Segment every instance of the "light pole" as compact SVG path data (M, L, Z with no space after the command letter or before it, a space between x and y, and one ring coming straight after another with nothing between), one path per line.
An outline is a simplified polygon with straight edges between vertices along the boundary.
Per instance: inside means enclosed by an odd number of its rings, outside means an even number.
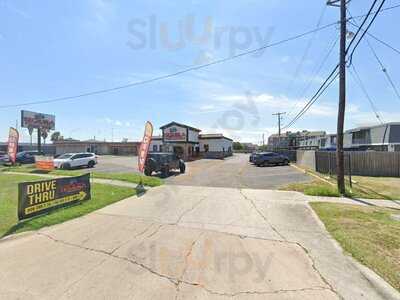
M343 146L344 124L345 115L346 97L346 46L347 24L346 7L350 0L328 0L327 3L328 6L333 6L340 7L340 52L339 75L339 103L338 110L337 133L337 146L336 155L337 177L337 182L338 190L341 195L345 194L344 164L344 151Z

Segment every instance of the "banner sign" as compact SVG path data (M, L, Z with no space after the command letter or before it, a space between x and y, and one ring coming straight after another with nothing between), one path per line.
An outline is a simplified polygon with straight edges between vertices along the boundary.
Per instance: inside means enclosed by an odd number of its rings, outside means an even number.
M18 149L19 134L17 130L14 128L10 127L9 133L8 146L8 155L10 160L14 165L16 161L16 157Z
M21 113L21 127L28 128L31 130L33 128L37 128L49 131L55 129L55 116L53 115L45 114L22 110Z
M147 122L146 122L144 134L142 142L140 146L138 158L138 167L140 172L143 172L146 160L152 137L153 131L153 126L149 121Z
M91 199L90 174L86 174L78 177L59 178L40 181L19 183L18 206L18 216L19 220L28 218L45 213L53 209L70 205L85 201Z
M54 161L53 157L47 156L35 156L35 168L39 170L48 171L50 171L54 169Z

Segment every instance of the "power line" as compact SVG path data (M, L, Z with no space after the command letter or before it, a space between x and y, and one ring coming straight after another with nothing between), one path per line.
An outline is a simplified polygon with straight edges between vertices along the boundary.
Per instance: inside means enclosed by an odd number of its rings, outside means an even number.
M364 15L365 17L360 27L346 49L346 54L348 53L352 45L355 41L360 33L362 28L365 24L372 13L374 16L370 22L367 27L363 32L355 47L353 49L351 55L353 55L356 49L363 38L375 20L378 14L382 12L382 7L386 0L383 0L378 9L373 12L374 7L378 1L374 0L367 14ZM325 81L321 86L317 92L311 99L302 109L291 121L289 124L284 127L284 129L291 127L299 118L303 116L316 101L321 95L321 94L317 94L322 90L322 94L326 89L334 80L339 75L336 74L335 78L329 82L328 86L324 87L335 73L339 66L338 64ZM400 5L396 5L396 6L384 9L386 10L395 8L400 7ZM351 17L347 20L358 18L359 17Z
M177 76L186 73L209 67L210 66L223 63L240 57L249 55L271 47L277 46L303 37L318 31L320 31L338 24L338 22L334 22L316 29L308 31L304 33L255 49L249 51L243 52L233 56L211 62L206 64L195 66L172 73L161 76L156 77L149 79L127 84L114 87L106 89L102 89L79 94L70 96L60 97L48 99L15 104L3 105L0 106L0 109L33 105L60 102L70 100L116 91L141 85L143 85ZM394 6L383 9L377 13L400 7L400 4ZM367 15L360 15L353 18L360 18Z
M367 32L367 36L368 35L375 40L389 48L398 54L400 54L400 50L397 49L391 45L377 37L377 36L369 32ZM357 28L359 28L359 26L350 21L348 22L353 26ZM362 30L364 31L363 28Z
M372 99L366 89L364 84L363 83L359 74L354 65L353 63L352 66L353 70L350 69L350 72L353 77L354 80L358 85L364 94L366 98L369 102L372 109L376 117L381 124L384 124L384 121L380 115L377 108L374 103Z
M351 65L352 64L353 56L356 50L363 39L370 28L374 22L383 6L386 1L387 0L382 0L382 1L378 9L375 13L373 17L367 27L363 32L360 38L357 43L354 47L350 55L349 61L349 65ZM364 22L363 22L360 27L358 32L360 31L363 26ZM368 19L368 16L365 18Z
M317 32L314 32L311 36L308 42L304 52L299 63L296 68L293 76L288 86L287 90L290 91L296 78L297 78L299 74L308 55L316 36ZM323 8L317 22L316 27L316 29L320 27L324 17L327 7L326 5L323 5Z
M379 57L377 53L373 47L368 39L366 39L367 43L367 44L373 55L377 61L380 66L383 73L384 73L387 80L391 86L395 94L399 100L400 102L400 95L399 91L393 81L387 69L384 65L382 61ZM358 25L356 23L354 26L358 27ZM366 31L364 31L364 33L369 33Z
M315 32L320 31L333 26L337 24L337 21L312 30L293 36L259 48L243 52L236 55L225 58L218 60L213 61L205 64L194 66L172 73L160 76L145 80L140 81L111 88L98 90L79 94L71 96L61 97L44 100L35 101L16 104L4 105L0 106L0 108L7 108L24 106L31 105L51 103L77 99L80 98L95 95L106 93L137 86L147 84L177 76L182 74L219 64L252 54L259 52L262 50L273 47L295 40L299 39L303 37L311 34Z
M314 71L313 74L312 79L311 77L307 84L298 98L302 99L308 91L310 88L312 84L319 75L322 69L333 51L339 39L335 37L335 38L334 42L330 46L328 51L319 65ZM293 110L296 106L295 104L288 114L290 116L293 111Z
M339 65L337 65L317 91L313 96L302 109L291 121L289 121L291 122L282 129L286 129L290 127L309 110L309 109L319 98L331 84L335 81L338 76L339 75L337 71L339 67Z

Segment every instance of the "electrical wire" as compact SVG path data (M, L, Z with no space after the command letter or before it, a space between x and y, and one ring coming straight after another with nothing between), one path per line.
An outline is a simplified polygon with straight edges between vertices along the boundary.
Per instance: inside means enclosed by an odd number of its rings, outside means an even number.
M286 129L292 126L297 120L303 116L329 86L331 85L338 75L337 70L339 67L339 63L330 74L328 77L320 87L317 92L307 103L300 111L290 122L290 123L282 129ZM352 51L352 55L353 55L360 42L363 38L370 27L371 27L377 16L381 11L382 7L386 0L382 0L382 2L379 7L377 11L373 12L375 6L378 0L374 0L369 10L361 24L360 28L357 31L354 37L349 44L346 49L345 53L347 54L360 33L362 28L366 23L370 15L374 12L374 16L367 27L367 28L362 34L355 47ZM336 73L335 77L332 80L332 76Z
M145 80L135 82L127 84L106 89L102 89L79 94L75 95L42 100L28 102L15 104L3 105L0 106L0 109L17 107L31 105L44 104L72 100L84 97L106 93L137 86L143 85L177 76L186 73L209 67L215 65L219 64L259 52L262 50L273 47L295 40L299 39L303 37L311 34L315 32L320 31L333 26L337 24L337 21L312 30L278 41L258 48L240 53L236 55L213 61L205 64L194 66L172 73L160 76Z
M293 76L287 88L287 91L293 90L292 89L294 82L297 78L303 66L306 59L307 59L308 55L316 36L317 32L314 32L311 36L308 42L304 52L301 58L299 63L296 68ZM320 27L327 9L327 6L324 4L316 25L316 29Z
M334 22L316 29L308 31L304 33L255 49L237 54L237 55L228 57L223 59L213 61L209 63L195 66L172 73L148 79L114 87L106 89L101 89L83 93L70 96L66 96L62 97L52 98L44 100L33 101L15 104L4 105L0 105L0 109L26 106L51 103L72 100L78 99L84 97L112 92L124 89L159 81L193 71L201 69L206 68L213 65L219 64L236 59L237 58L249 55L271 47L277 46L303 37L313 33L319 31L323 30L329 27L335 26L339 22ZM400 4L388 7L377 12L378 14L388 10L394 9L400 7ZM363 17L369 14L365 14L354 17L354 19Z
M380 115L377 108L369 94L366 89L357 70L356 69L354 64L352 64L352 69L350 69L350 72L353 77L354 80L359 87L361 89L369 103L376 117L381 124L384 124L384 120L383 119Z
M382 40L375 35L369 32L367 32L367 36L368 35L375 40L380 43L392 50L398 54L400 54L400 50L399 50L386 42ZM357 28L359 28L359 26L350 21L348 23ZM363 28L362 30L364 31Z
M385 75L386 78L388 82L392 88L395 94L399 101L400 101L400 93L390 75L387 69L384 65L382 61L368 39L367 37L366 40L367 44L373 55L377 61L380 66L382 71ZM356 24L352 25L358 27L358 25ZM367 32L367 33L369 32L365 31L363 32ZM349 14L351 15L350 11Z
M304 97L310 88L313 82L315 82L316 79L319 75L322 69L325 65L330 56L334 49L336 45L339 40L339 38L335 37L335 39L333 43L329 47L329 49L321 62L314 71L313 74L312 78L308 81L308 84L307 84L298 98L301 99ZM296 106L297 105L294 105L287 115L290 116L293 111Z
M373 17L367 27L362 33L356 44L351 52L349 60L349 65L351 65L352 64L353 56L356 50L368 31L374 22L383 6L385 4L386 0L382 0L382 1L378 9L375 13ZM366 22L363 22L360 26L359 30L356 32L361 32L359 31L363 28L363 24ZM368 19L369 15L368 17L367 15L365 19ZM353 41L356 37L352 40Z
M328 77L313 96L307 103L300 111L290 122L289 124L284 126L283 129L286 129L290 127L308 111L310 107L314 104L330 85L335 81L339 74L337 71L339 67L339 63L330 74Z

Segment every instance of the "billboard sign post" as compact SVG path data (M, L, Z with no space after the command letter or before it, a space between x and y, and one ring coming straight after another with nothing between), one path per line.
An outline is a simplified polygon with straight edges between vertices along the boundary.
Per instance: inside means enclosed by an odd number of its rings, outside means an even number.
M14 163L15 165L17 152L18 150L19 132L14 128L10 127L9 133L8 146L8 154L9 158L13 165Z

